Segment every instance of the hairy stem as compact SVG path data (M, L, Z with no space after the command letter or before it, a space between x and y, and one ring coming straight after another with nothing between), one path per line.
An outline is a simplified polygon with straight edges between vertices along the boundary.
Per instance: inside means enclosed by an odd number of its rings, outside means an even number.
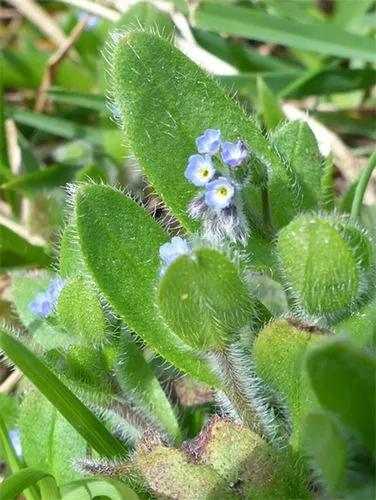
M224 387L224 392L243 424L259 434L263 434L260 421L244 388L244 384L242 380L241 368L235 360L236 354L229 348L225 350L213 353L212 360L213 367L223 383ZM243 378L248 378L245 373Z
M376 165L376 151L374 151L369 160L366 166L363 170L361 174L355 191L355 195L353 200L351 212L351 219L356 220L359 216L363 199L366 189L371 177L373 171Z

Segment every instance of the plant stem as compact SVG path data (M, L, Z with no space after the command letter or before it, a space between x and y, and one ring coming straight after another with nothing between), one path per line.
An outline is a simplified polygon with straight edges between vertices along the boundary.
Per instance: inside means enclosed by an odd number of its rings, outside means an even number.
M365 192L373 171L376 165L376 151L374 151L369 160L366 166L361 173L355 192L351 210L351 219L356 220L359 216L363 199Z
M224 386L224 392L243 424L254 431L261 433L261 426L256 413L253 408L248 396L245 392L237 364L234 359L237 355L237 353L231 352L231 347L229 349L213 353L212 359L215 371L219 376ZM245 373L244 377L248 379Z

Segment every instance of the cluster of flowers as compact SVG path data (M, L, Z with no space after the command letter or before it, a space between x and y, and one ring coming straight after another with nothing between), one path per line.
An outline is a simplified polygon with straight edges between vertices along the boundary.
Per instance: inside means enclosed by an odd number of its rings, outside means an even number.
M221 135L221 131L217 129L206 129L204 134L196 139L196 145L199 154L195 154L189 157L188 165L185 171L185 177L196 186L201 187L205 187L204 202L208 207L216 209L223 209L229 207L233 202L235 195L235 185L229 177L218 174L213 161L214 156L219 157L223 164L231 169L238 167L248 158L248 151L243 141L240 140L235 143L227 142L222 142Z
M244 142L240 140L235 143L223 142L221 131L217 129L208 129L196 139L198 153L189 157L188 163L185 173L185 177L196 186L205 189L196 196L190 205L189 212L192 218L204 217L204 237L212 242L221 241L224 236L233 241L239 241L243 242L246 240L247 224L242 214L241 201L235 201L236 191L236 185L232 177L232 171L243 164L250 155ZM160 248L159 254L162 262L161 274L163 274L169 265L182 255L189 255L191 250L188 242L177 235L172 238L171 242L163 244ZM221 174L217 171L214 161L222 162Z
M37 294L35 298L29 305L29 310L35 315L42 318L45 318L49 316L55 308L60 294L65 285L65 280L59 277L54 280L49 286L45 292L41 292Z

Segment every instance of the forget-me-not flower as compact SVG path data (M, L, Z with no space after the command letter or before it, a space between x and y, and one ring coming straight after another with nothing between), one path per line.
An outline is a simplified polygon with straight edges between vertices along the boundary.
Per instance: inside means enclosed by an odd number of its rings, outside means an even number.
M20 436L18 429L13 429L9 430L9 437L14 450L17 456L20 457L22 456L22 450Z
M206 189L205 198L205 202L208 206L213 208L222 209L230 206L233 200L235 192L235 187L230 181L230 180L224 177L219 177L219 178L207 184Z
M196 140L196 144L198 152L202 154L208 154L212 155L216 154L219 150L221 143L221 131L217 129L206 129L203 135L199 136Z
M29 305L29 309L33 314L42 318L46 318L50 315L53 308L53 304L49 295L45 292L41 292L36 295L33 301Z
M240 165L248 156L248 151L243 141L240 140L235 143L227 142L223 143L222 148L221 155L223 162L232 167L236 167Z
M86 25L86 29L89 31L91 31L96 28L99 24L100 23L100 19L98 16L92 15L91 15L88 20ZM78 19L81 20L87 16L87 13L85 12L80 12L78 16Z
M57 278L51 283L46 291L38 293L34 299L29 305L29 309L33 314L42 318L46 318L51 314L57 303L60 294L65 284L65 280L61 278Z
M188 165L185 171L185 177L196 186L203 186L207 184L213 177L215 173L215 169L210 156L207 154L203 155L195 154L190 156L188 161Z
M65 280L59 277L54 280L49 286L46 293L54 304L57 301L60 294L65 285Z
M173 237L170 243L166 243L161 246L159 251L160 257L165 265L167 266L176 260L179 256L185 255L189 253L189 247L187 241L178 236Z

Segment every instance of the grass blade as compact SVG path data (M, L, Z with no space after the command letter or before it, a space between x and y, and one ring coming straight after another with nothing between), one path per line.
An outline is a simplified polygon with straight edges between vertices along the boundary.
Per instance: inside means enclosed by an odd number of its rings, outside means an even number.
M107 498L110 500L137 500L139 499L138 495L125 484L115 479L89 478L91 479L77 480L63 487L62 488L62 496L63 500L76 500L81 499L87 498L81 495L89 493L90 498Z
M286 19L281 19L253 9L215 2L206 0L200 3L194 14L194 23L199 28L261 41L274 43L289 47L312 51L322 54L348 58L353 58L368 62L375 61L374 43L372 39L351 34L341 29L324 23L308 24Z
M39 114L28 110L11 108L7 108L7 114L14 119L17 123L25 125L48 133L54 135L68 139L77 139L79 138L87 141L96 146L102 146L102 135L100 130L94 127L79 125L73 122L67 120L44 114Z
M47 91L48 96L55 102L61 102L75 106L88 109L95 111L102 112L107 112L106 100L104 96L85 93L79 93L75 92L67 91L63 89L51 87Z
M21 469L21 470L4 480L0 487L0 498L3 500L11 500L17 497L27 488L34 485L39 482L40 483L41 499L44 500L59 500L61 497L55 480L53 476L47 473L29 468Z

